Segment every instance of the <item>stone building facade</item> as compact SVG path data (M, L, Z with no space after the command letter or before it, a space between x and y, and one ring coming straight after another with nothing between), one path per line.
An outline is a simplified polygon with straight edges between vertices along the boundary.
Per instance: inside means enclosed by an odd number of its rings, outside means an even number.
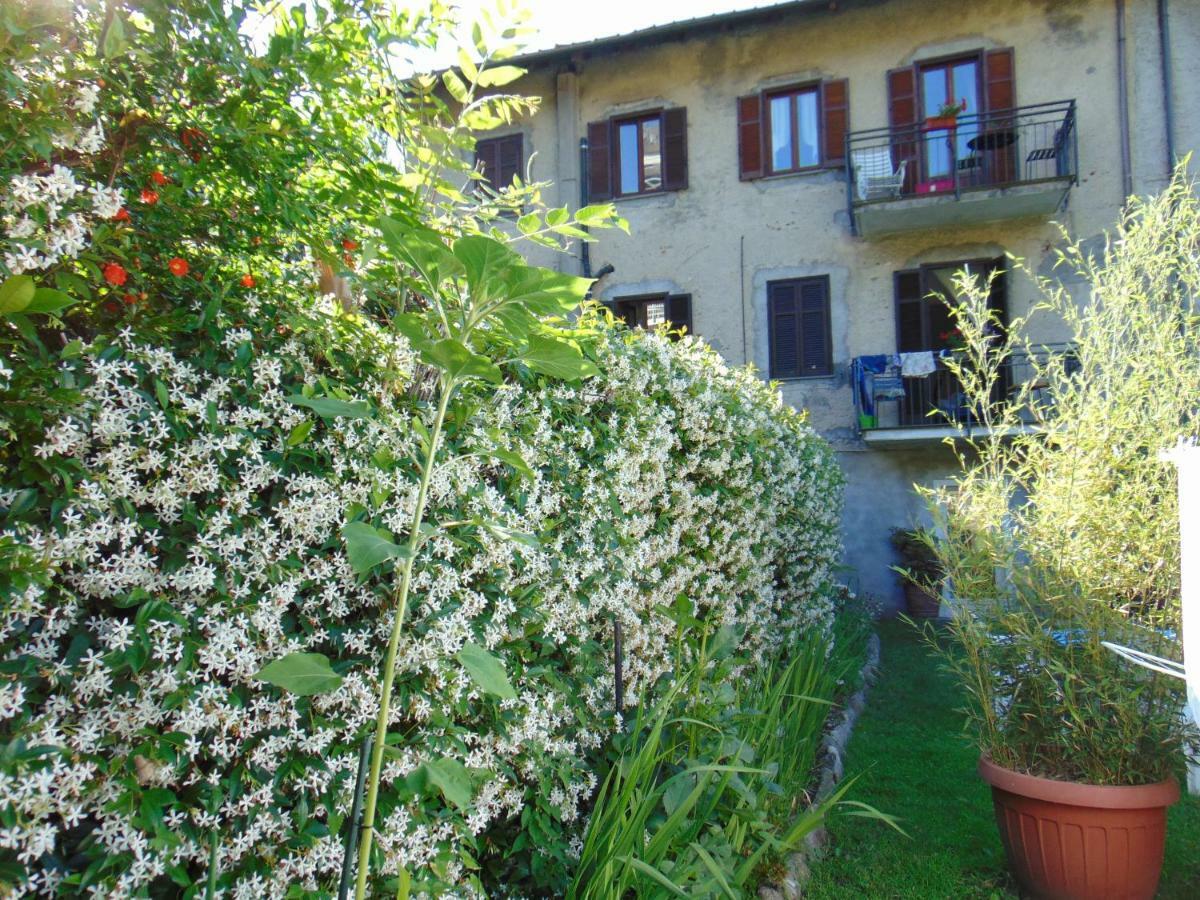
M481 164L503 181L516 171L553 183L547 200L572 206L610 197L631 226L631 235L605 231L583 254L537 258L538 262L598 277L593 293L633 322L681 321L735 364L752 362L834 444L848 477L844 526L849 583L895 606L900 601L887 534L923 515L911 485L947 478L953 461L935 410L954 415L954 393L941 370L919 375L953 340L930 293L944 289L949 273L962 264L1000 267L996 301L1009 317L1024 314L1034 297L1034 284L1005 261L1010 254L1049 274L1064 231L1073 238L1101 242L1128 194L1154 192L1169 178L1170 160L1200 146L1200 0L1008 0L967 5L953 0L803 0L701 19L531 54L517 61L528 70L515 89L543 98L536 115L481 137ZM886 369L867 384L859 373L905 350L912 372ZM1065 337L1055 322L1043 321L1037 339L1052 345Z

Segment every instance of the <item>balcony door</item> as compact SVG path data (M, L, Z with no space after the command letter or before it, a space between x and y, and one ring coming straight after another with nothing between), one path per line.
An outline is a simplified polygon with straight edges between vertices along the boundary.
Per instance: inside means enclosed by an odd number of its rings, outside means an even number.
M948 104L959 104L966 99L966 110L961 114L957 127L952 129L935 129L927 132L923 144L925 150L923 163L925 180L929 182L953 178L957 161L970 159L973 152L969 144L978 134L978 115L981 111L981 69L979 55L923 64L919 68L920 116L922 121L937 117L941 108Z
M954 277L965 267L972 273L986 277L993 271L1000 272L991 282L989 304L998 314L1002 325L1007 323L1007 285L1003 259L985 259L927 265L917 269L897 272L895 276L897 347L899 353L958 350L962 343L949 307L957 303ZM943 425L948 421L967 422L974 420L958 381L944 365L937 365L934 371L921 377L904 378L905 396L900 400L899 417L902 426ZM1007 385L997 384L997 390L1003 393Z

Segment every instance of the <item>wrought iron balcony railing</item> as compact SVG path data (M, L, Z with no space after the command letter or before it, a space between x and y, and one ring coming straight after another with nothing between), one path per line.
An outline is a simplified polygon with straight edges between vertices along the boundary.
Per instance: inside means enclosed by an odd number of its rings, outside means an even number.
M1029 186L1022 196L1010 196L1006 202L979 203L973 211L978 216L997 218L1043 213L1052 199L1056 210L1070 185L1078 180L1078 147L1075 100L1067 100L978 114L965 114L950 118L930 118L918 124L899 128L882 128L851 132L846 139L848 205L858 233L908 230L904 223L936 225L955 221L947 216L927 222L920 214L901 220L888 220L882 208L905 201L940 202L942 198L962 199L980 192L990 192L993 202L1001 189ZM1030 200L1046 194L1040 204Z
M860 430L864 432L888 429L906 429L962 427L969 431L980 422L980 415L966 396L956 375L946 364L947 351L932 354L932 359L910 360L907 367L902 366L903 356L895 354L856 357L851 364L856 413ZM1034 402L1045 410L1053 407L1049 383L1043 383L1040 373L1051 356L1062 357L1068 374L1075 366L1068 346L1047 344L1032 355L1022 352L1013 353L1000 367L999 377L993 391L993 402L999 403L1015 397L1019 389L1025 388ZM924 371L932 364L932 370L924 374L904 374Z

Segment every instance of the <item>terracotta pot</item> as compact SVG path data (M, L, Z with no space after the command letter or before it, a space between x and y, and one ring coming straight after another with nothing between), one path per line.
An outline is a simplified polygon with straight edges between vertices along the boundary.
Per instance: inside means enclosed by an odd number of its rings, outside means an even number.
M931 116L926 119L925 124L925 130L943 130L956 128L956 117L950 116Z
M1173 780L1142 786L1101 786L1054 780L1017 773L980 758L978 771L991 786L998 827L1011 870L1024 890L1034 897L1052 900L1151 900L1156 891L1163 859L1167 808L1180 798L1179 785Z
M904 590L908 615L913 618L934 618L938 616L940 607L940 598L936 595L930 593L920 586L906 580L904 584Z

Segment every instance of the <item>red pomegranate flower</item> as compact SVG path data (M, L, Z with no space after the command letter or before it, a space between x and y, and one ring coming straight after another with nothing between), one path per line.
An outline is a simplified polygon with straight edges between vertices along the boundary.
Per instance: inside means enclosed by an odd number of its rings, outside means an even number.
M358 242L347 238L342 241L342 245L345 250L350 251L356 250L359 246Z
M129 212L126 208L122 207L118 212L111 217L111 221L124 222L128 222L132 220Z
M179 277L187 276L189 269L189 265L186 260L180 257L175 257L168 261L168 267L172 275Z
M131 292L130 292L123 295L123 300L125 304L130 305L135 305L138 300L138 296Z
M147 204L152 205L158 202L159 196L154 190L148 189L141 190L140 198L142 202Z
M240 281L241 285L245 288L253 288L256 283L254 277L248 273L243 275Z
M104 279L110 284L114 286L119 286L124 285L128 277L126 269L119 264L114 262L109 262L102 269Z
M150 176L151 180L157 185L161 186L167 184L169 180L161 171L155 171Z

